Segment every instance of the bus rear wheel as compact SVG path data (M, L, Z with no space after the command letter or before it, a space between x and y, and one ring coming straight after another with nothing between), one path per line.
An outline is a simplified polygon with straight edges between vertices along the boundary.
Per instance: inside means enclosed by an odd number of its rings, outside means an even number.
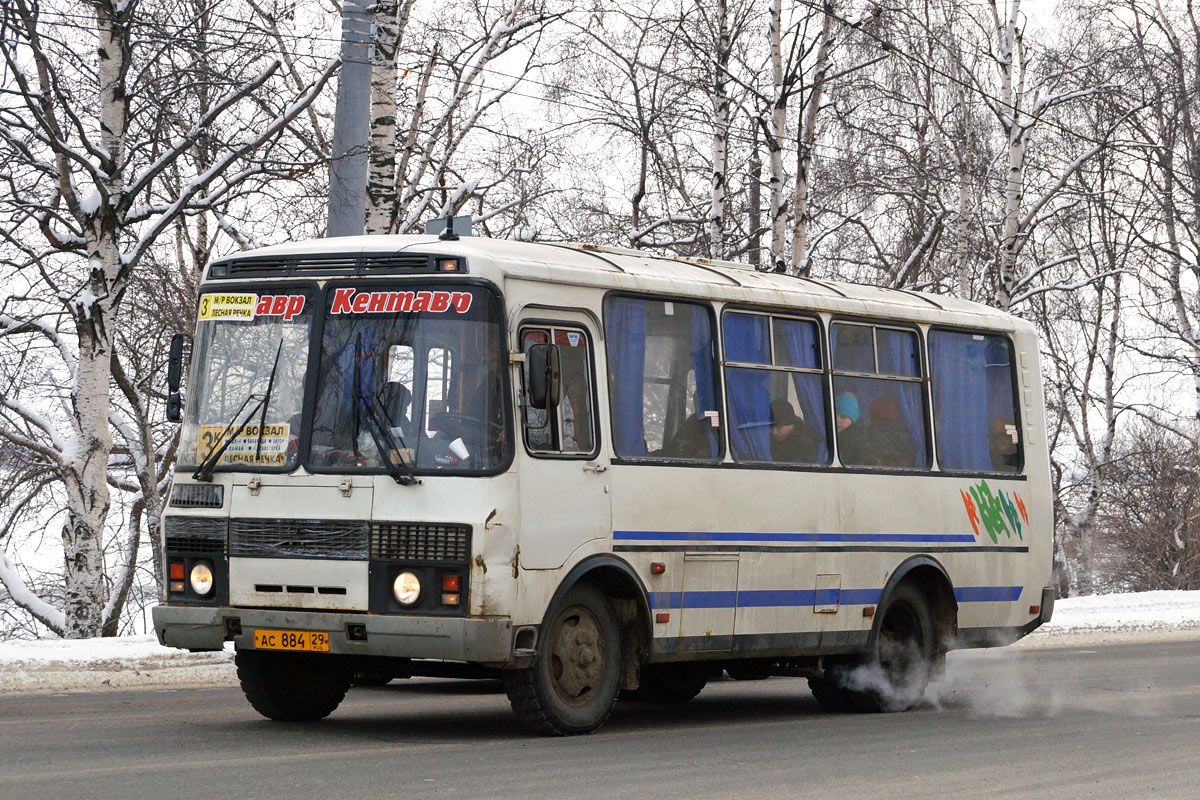
M267 718L279 721L314 721L322 719L334 711L345 696L351 682L351 671L341 668L327 656L311 654L266 652L251 650L238 650L235 659L238 677L245 696L255 710Z
M599 728L607 719L617 698L622 659L620 629L612 605L603 592L587 582L573 586L549 617L549 624L544 627L535 662L531 668L506 672L502 678L514 712L524 727L535 732L554 735L587 734Z
M929 600L915 584L907 583L897 587L880 613L880 622L868 652L856 658L839 660L827 666L824 677L808 679L814 698L828 711L839 712L854 710L870 713L907 711L920 701L931 679L937 651L936 630Z

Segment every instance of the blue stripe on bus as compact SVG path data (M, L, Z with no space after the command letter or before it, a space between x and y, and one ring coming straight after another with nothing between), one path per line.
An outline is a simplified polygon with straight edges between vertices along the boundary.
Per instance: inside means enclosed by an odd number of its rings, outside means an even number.
M982 586L980 587L961 587L955 589L955 599L959 602L997 602L1006 601L1013 602L1020 598L1023 586Z
M696 609L774 607L809 607L815 605L873 605L881 601L882 589L806 590L731 590L650 592L650 604L655 610L692 608ZM981 586L977 587L960 587L954 591L957 602L1012 602L1020 598L1023 586Z
M692 541L701 542L724 541L763 542L830 542L849 543L876 542L933 543L975 543L976 537L972 534L920 534L854 533L771 533L672 531L613 531L614 540L639 541Z

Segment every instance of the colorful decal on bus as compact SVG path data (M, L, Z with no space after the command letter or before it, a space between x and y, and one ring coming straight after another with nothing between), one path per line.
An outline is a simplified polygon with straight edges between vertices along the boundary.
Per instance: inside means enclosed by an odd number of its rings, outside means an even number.
M993 542L997 542L1001 533L1010 539L1014 532L1023 541L1022 521L1029 523L1028 515L1024 502L1016 492L1009 493L1002 490L993 491L984 480L969 488L969 492L960 491L969 522L978 537L981 524Z

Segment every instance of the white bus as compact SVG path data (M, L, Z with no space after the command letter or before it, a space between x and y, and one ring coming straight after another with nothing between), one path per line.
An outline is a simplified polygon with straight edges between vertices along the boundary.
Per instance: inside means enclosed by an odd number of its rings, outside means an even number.
M324 240L245 252L210 264L201 287L186 403L179 404L180 345L172 345L172 417L183 418L178 463L164 522L166 596L152 616L162 644L207 651L233 641L241 684L253 708L275 720L318 720L336 709L352 681L419 675L501 677L521 723L547 734L585 734L603 724L618 697L651 702L685 702L723 670L735 677L804 676L823 707L867 711L904 710L916 703L949 649L1008 643L1050 618L1052 512L1037 342L1032 327L1019 319L955 298L757 272L744 265L590 246L422 236L382 236Z

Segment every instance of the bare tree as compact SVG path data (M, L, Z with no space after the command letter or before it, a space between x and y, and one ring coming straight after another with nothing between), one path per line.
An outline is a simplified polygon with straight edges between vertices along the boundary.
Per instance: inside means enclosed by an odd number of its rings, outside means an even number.
M377 13L384 21L380 28L378 61L373 74L372 97L374 126L372 137L368 186L367 230L371 233L412 232L428 216L453 214L475 195L502 181L473 168L469 160L488 146L480 141L491 137L520 141L498 117L503 117L503 103L538 67L538 43L548 24L560 17L534 0L513 0L501 9L472 0L443 8L433 17L412 18L413 2L405 0L378 8ZM400 100L396 62L401 58L414 65L403 72L411 79ZM397 111L408 109L405 142L398 147ZM405 45L405 34L413 32L407 39L420 45Z
M6 165L1 203L12 224L3 229L0 267L23 291L7 296L0 311L0 338L16 352L42 341L56 357L54 390L38 397L29 392L34 383L18 364L0 400L0 438L46 464L63 491L67 515L60 531L64 565L62 600L56 605L30 591L8 560L0 561L0 579L16 601L50 629L67 637L97 636L114 604L104 584L103 536L111 503L109 468L113 453L111 385L122 304L148 252L181 215L215 210L234 199L249 178L269 172L272 166L254 157L315 99L335 68L334 62L302 92L277 95L271 115L256 116L251 100L273 89L280 62L272 58L248 59L237 80L221 82L179 137L163 138L174 114L172 86L153 82L155 59L175 42L145 35L180 9L146 2L119 3L103 0L53 9L16 0L3 8L5 37L0 44L8 79L0 108L0 157ZM209 167L165 198L157 189L166 174L209 136L218 124L235 116L242 120L235 137L212 145L218 154ZM189 36L195 21L185 10L175 35ZM76 55L94 47L95 62ZM187 72L174 76L184 86L193 76Z
M1132 591L1167 589L1200 590L1200 479L1200 457L1195 444L1196 436L1179 436L1164 426L1142 421L1121 438L1116 447L1111 479L1108 484L1102 523L1107 539L1117 547L1112 582L1116 588Z

